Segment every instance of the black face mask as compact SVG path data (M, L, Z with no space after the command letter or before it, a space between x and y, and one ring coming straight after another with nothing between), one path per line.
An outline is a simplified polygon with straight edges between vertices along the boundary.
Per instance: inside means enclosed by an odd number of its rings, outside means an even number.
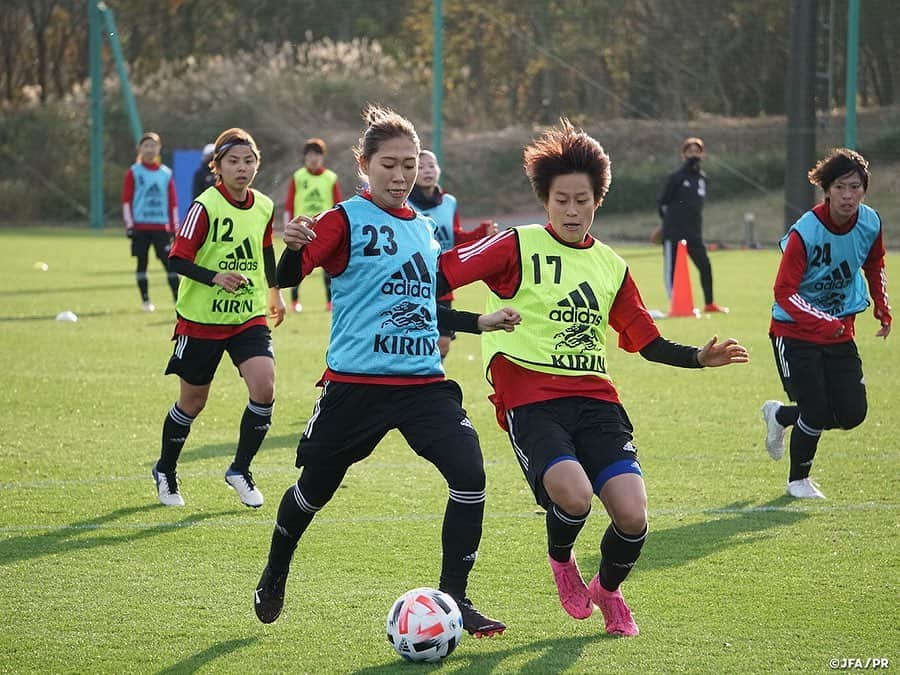
M701 157L690 157L686 158L685 162L688 167L692 169L696 169L700 167Z

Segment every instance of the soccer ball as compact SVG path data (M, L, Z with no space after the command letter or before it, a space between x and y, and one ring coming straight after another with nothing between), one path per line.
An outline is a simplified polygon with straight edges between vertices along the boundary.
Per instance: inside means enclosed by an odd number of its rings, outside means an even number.
M454 599L444 592L431 588L424 587L408 591L399 597L393 604L388 614L386 623L388 640L399 655L408 660L418 662L436 662L452 653L462 638L463 630L461 613Z

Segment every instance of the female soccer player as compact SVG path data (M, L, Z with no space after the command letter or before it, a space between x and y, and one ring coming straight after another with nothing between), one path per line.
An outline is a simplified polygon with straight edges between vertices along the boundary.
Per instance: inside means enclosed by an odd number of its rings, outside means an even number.
M289 186L284 209L284 224L289 223L296 215L314 216L332 207L342 200L337 174L324 166L327 149L325 141L319 138L310 138L303 144L302 153L304 165L294 172ZM291 288L291 307L294 312L302 312L302 305L299 299L299 287L295 286ZM324 273L324 280L326 295L326 306L329 312L332 306L330 275Z
M467 231L462 229L459 219L456 197L442 190L439 184L441 169L434 152L423 149L419 155L419 170L416 181L408 199L410 205L433 220L435 224L434 232L442 251L447 251L455 245L479 239L497 233L497 225L491 221L483 221L475 230ZM440 334L438 345L442 359L446 357L449 351L451 342L455 337L455 331L445 328L439 328ZM437 299L438 304L448 308L452 306L453 295L450 293Z
M767 428L766 449L775 461L783 456L786 427L793 426L790 442L790 468L786 492L794 498L825 498L809 475L821 433L827 429L856 427L864 420L867 410L866 386L854 335L855 316L868 306L865 283L874 304L874 315L881 325L875 336L886 338L890 335L892 318L887 295L881 220L877 212L862 203L869 183L868 162L858 152L838 147L821 160L808 172L809 181L823 190L825 199L795 222L780 243L783 254L774 285L774 301L770 331L779 377L793 406L773 400L765 401L761 413Z
M135 276L142 301L142 309L148 313L156 310L149 297L147 274L149 251L151 245L166 271L173 298L177 298L178 286L178 276L168 266L168 256L172 237L178 217L176 191L171 169L161 163L161 141L159 135L153 132L145 132L139 141L137 159L124 175L122 195L123 217L126 233L131 242L131 254L138 259Z
M250 400L242 416L236 454L224 477L247 507L261 507L264 498L251 476L250 465L269 429L274 401L274 359L267 316L278 326L284 318L285 308L275 280L276 269L272 238L274 204L271 199L250 187L259 169L260 154L253 137L243 129L232 128L222 132L217 139L211 165L217 183L200 194L192 204L178 232L170 258L171 269L183 276L176 305L178 317L173 340L177 341L166 371L180 376L180 395L163 424L161 454L152 471L160 502L165 505L184 505L176 474L176 463L195 419L205 406L214 375L226 350L247 385Z
M489 238L455 248L440 258L439 292L483 279L490 289L488 309L508 302L521 312L521 324L512 335L487 334L482 340L485 367L500 425L507 431L517 458L538 504L545 509L549 562L564 610L577 619L590 617L595 603L601 609L609 635L637 636L639 630L618 588L637 560L647 534L646 494L632 434L633 428L606 369L606 326L619 332L619 347L653 361L688 369L748 362L747 351L732 338L720 343L714 336L701 348L672 343L661 337L622 258L588 233L596 210L601 205L610 183L610 159L597 141L564 120L524 149L524 167L536 195L548 213L549 224L511 228ZM572 548L589 514L595 493L612 519L600 543L601 557L598 574L585 586Z
M319 384L324 387L297 447L297 467L302 469L298 481L286 491L280 504L267 565L256 589L254 604L257 617L266 624L275 621L281 612L288 569L297 544L316 513L330 501L350 465L367 458L390 429L398 429L416 453L437 467L450 487L442 531L443 557L439 588L455 598L462 613L464 629L477 636L502 633L506 625L479 612L465 594L481 537L485 497L485 477L478 437L466 415L459 386L445 378L437 346L435 283L440 246L433 236L433 222L412 209L406 201L416 177L420 145L416 130L407 119L388 109L372 105L363 112L367 126L356 150L359 169L369 183L366 190L312 220L301 216L288 224L283 235L287 248L278 264L279 285L294 285L320 265L332 275L333 311L326 370ZM468 315L471 329L511 329L515 313L502 309L489 316Z

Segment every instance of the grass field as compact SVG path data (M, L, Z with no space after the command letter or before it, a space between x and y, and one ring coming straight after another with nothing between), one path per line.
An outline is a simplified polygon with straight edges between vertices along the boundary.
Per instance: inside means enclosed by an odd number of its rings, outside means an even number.
M227 359L220 368L209 405L195 424L179 465L185 509L158 506L150 474L166 412L176 397L177 381L161 374L171 349L172 305L159 264L151 260L151 293L158 312L141 313L126 239L71 230L0 231L2 386L0 453L0 672L190 672L409 673L420 668L402 663L384 639L384 617L393 599L409 588L437 583L441 515L447 492L438 474L393 435L347 476L344 486L308 530L288 582L285 612L277 623L264 627L252 614L251 593L264 563L278 499L295 478L294 446L319 391L312 385L322 370L328 327L320 281L312 278L303 288L304 310L275 331L278 389L273 426L253 469L268 503L258 511L243 508L223 481L247 393ZM670 369L613 349L609 365L633 422L650 498L650 535L641 559L623 588L642 632L636 639L607 639L598 611L590 621L574 622L560 608L546 561L543 524L505 438L494 422L480 368L478 337L462 336L453 345L446 369L463 387L471 419L480 433L489 477L484 539L469 591L478 605L509 624L504 637L479 641L467 637L443 666L443 672L504 673L824 672L833 658L888 658L900 664L900 536L900 474L897 335L885 342L873 337L877 327L869 312L858 320L858 339L869 386L870 416L856 431L825 433L813 471L828 500L798 503L783 496L787 462L772 463L764 449L759 407L763 399L783 397L766 335L776 251L719 251L712 254L718 301L731 307L730 315L661 321L665 337L694 345L714 334L737 337L751 350L751 364L704 371ZM654 248L621 248L650 308L664 308L659 251ZM576 547L586 576L595 569L605 518L598 503ZM477 310L485 296L481 286L460 291L457 306ZM80 316L77 323L54 322L56 313L68 309ZM887 274L900 275L900 255L890 254Z

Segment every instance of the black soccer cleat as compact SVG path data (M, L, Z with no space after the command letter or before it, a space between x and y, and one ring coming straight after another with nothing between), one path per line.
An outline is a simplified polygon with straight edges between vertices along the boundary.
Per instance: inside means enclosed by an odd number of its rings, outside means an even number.
M503 634L506 628L505 624L499 621L486 616L476 609L470 599L456 600L462 616L463 628L470 634L477 638L486 637Z
M287 571L277 575L273 574L267 564L262 574L254 594L254 610L259 620L266 624L272 623L278 619L283 608Z

